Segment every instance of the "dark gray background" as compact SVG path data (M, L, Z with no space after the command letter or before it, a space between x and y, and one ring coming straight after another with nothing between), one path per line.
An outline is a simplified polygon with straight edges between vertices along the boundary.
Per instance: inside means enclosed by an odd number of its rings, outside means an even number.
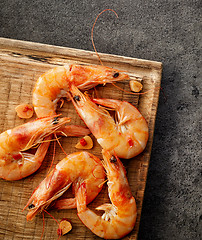
M34 0L30 1L0 0L0 36L9 38L32 41L87 50L93 50L90 38L91 29L97 14L106 8L112 8L120 15L118 20L111 11L104 13L99 19L95 28L94 38L98 52L108 53L158 61L163 62L163 69L162 86L167 97L167 103L161 93L160 97L153 147L140 227L139 240L156 239L183 240L200 239L202 226L201 197L201 192L202 169L200 156L201 152L201 128L199 124L201 117L201 97L200 93L201 79L199 69L201 65L200 52L202 27L200 23L201 19L201 1L182 0L178 1L173 0L167 1L159 0L134 0L90 1Z

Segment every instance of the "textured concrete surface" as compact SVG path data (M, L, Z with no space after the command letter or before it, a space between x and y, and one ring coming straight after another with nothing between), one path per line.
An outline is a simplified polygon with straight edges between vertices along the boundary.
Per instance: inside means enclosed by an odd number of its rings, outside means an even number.
M202 221L202 214L201 210L202 200L201 195L202 191L201 140L201 128L200 121L202 113L202 107L200 88L202 84L200 72L201 62L200 56L202 27L200 23L201 19L201 1L187 0L167 0L123 0L101 1L97 0L91 1L86 0L80 1L44 0L17 0L0 0L0 36L10 38L26 40L89 50L93 50L90 38L91 29L97 14L106 8L112 8L118 12L119 20L112 13L107 12L100 17L95 28L94 40L98 51L108 53L159 61L163 62L163 71L162 86L167 97L167 102L164 102L164 98L161 93L158 111L151 161L150 165L140 228L139 240L151 239L156 240L164 239L175 240L197 240L201 239Z

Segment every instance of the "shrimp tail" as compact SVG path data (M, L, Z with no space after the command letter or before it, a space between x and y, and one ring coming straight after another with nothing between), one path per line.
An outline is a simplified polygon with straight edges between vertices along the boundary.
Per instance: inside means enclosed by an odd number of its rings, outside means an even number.
M110 211L112 206L112 204L111 204L105 203L107 204L103 204L97 207L97 208L95 209L100 211L101 210L106 211Z

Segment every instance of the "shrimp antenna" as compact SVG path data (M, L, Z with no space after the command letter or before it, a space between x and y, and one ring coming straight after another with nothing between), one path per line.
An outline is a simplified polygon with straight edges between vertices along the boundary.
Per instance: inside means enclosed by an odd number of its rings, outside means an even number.
M116 85L112 82L111 83L112 85L118 89L123 91L124 92L134 95L143 95L147 93L152 91L153 90L157 89L161 89L161 87L158 87L152 88L144 92L136 93L128 91Z
M167 101L167 97L165 93L164 92L163 88L161 86L160 89L161 90L164 97L164 103L168 102Z
M55 132L54 134L55 138L59 145L62 150L67 157L68 155L65 151L60 142Z
M41 211L43 211L49 215L58 225L59 228L59 222L48 212L44 209ZM60 234L58 240L59 240L61 236Z
M43 224L42 233L40 239L41 240L42 240L43 234L44 234L45 224L44 212L42 211L43 220Z
M92 44L96 54L98 57L101 64L102 66L103 64L97 51L94 43L93 37L93 33L95 25L100 15L106 11L110 11L114 12L117 18L118 18L118 14L112 9L106 9L104 10L100 13L98 14L94 22L91 32L91 38Z
M51 164L48 171L46 176L49 174L51 169L53 165L54 160L55 160L56 147L56 143L54 140L53 145L54 143L53 148L53 155L52 159Z
M58 225L59 227L59 222L47 211L44 209L42 210L49 215Z

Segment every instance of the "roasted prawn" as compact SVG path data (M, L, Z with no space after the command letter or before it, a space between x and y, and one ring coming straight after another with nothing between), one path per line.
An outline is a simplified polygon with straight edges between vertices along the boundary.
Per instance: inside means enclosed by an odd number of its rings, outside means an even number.
M83 182L86 186L87 204L93 200L98 194L101 190L104 183L105 178L105 174L104 169L101 163L100 159L90 153L86 152L77 152L69 155L58 163L55 167L50 173L40 184L33 193L27 204L25 208L29 207L28 208L27 220L32 220L38 212L40 212L47 208L52 203L52 208L61 209L65 209L76 208L76 198L63 199L53 202L53 201L57 199L72 185L74 194Z
M78 216L85 226L89 228L93 233L102 238L109 239L119 239L131 232L135 225L137 214L136 202L134 197L132 195L126 175L126 171L121 162L116 155L113 155L108 152L103 150L103 165L106 171L108 182L107 181L108 187L109 197L111 201L111 204L107 203L100 206L95 209L104 211L104 214L102 216L98 215L88 208L87 207L87 192L85 183L83 182L76 193L77 206Z
M40 76L35 85L33 93L33 103L34 109L38 117L54 115L56 114L57 103L61 97L68 97L67 92L69 89L69 85L73 83L75 85L82 90L90 89L99 84L103 84L126 79L129 79L129 76L123 72L115 69L103 66L93 65L82 65L68 64L70 65L60 66L55 68L48 71L41 76Z
M75 85L71 85L69 95L78 113L92 133L96 138L98 142L102 147L104 149L116 154L120 158L128 159L133 157L139 154L143 151L146 146L148 138L148 125L146 121L138 109L126 101L122 101L110 99L94 99L91 101L87 94L83 94ZM115 120L110 116L109 112L102 107L97 106L96 104L99 104L108 108L115 111L117 115L117 119Z
M70 118L59 118L54 116L50 117L40 118L33 121L28 122L24 124L8 130L0 134L0 178L7 180L18 180L25 177L29 176L33 173L40 167L48 149L50 142L52 133L59 131L60 133L60 128L66 123L70 122ZM35 154L26 151L39 144Z

